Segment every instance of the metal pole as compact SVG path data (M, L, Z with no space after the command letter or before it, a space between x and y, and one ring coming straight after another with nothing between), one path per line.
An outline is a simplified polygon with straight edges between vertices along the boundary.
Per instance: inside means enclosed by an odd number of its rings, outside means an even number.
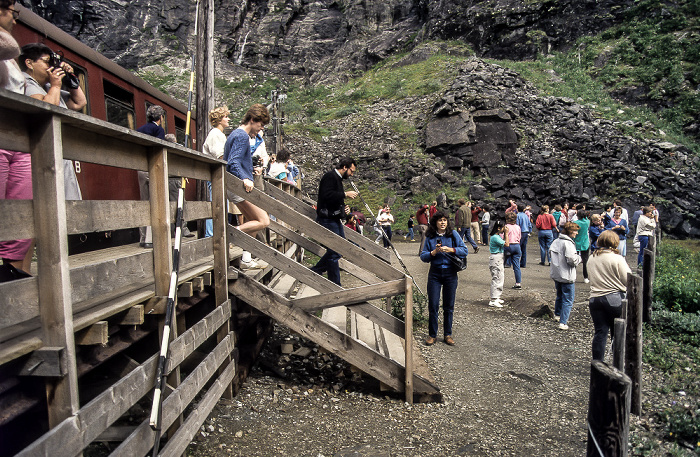
M394 252L396 256L398 261L404 270L407 275L410 276L414 285L420 294L425 298L425 295L420 288L413 278L413 276L408 269L402 259L399 253L395 247L391 242L386 234L382 228L381 232L384 238L391 247ZM376 219L376 217L367 203L363 198L358 189L352 180L350 180L350 184L358 195L365 207L372 217Z
M168 352L173 319L175 312L175 302L177 290L182 234L183 209L184 201L184 192L186 179L182 178L178 196L176 216L175 243L173 249L173 263L167 303L165 321L162 338L160 355L155 379L156 383L150 419L150 426L155 432L153 451L153 457L157 457L158 453L161 434L161 424L163 393L165 387L167 375L166 370L166 365L169 354Z

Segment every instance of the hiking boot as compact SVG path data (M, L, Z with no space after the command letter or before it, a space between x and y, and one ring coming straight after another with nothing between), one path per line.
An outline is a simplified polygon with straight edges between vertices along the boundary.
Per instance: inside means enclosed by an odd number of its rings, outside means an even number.
M436 340L436 338L430 336L426 338L425 343L427 346L431 346L431 345L435 344Z
M444 339L445 344L453 346L455 345L455 342L451 335L447 335Z

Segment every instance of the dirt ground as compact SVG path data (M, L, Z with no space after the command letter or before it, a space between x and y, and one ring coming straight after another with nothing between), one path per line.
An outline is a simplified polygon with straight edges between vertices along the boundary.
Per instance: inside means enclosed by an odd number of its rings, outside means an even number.
M444 396L444 403L405 405L401 396L380 392L372 380L354 378L346 365L279 327L267 344L261 360L237 397L232 400L221 400L187 451L192 456L427 456L444 455L479 456L580 456L585 454L591 340L593 327L587 307L588 285L583 283L579 266L574 308L569 321L570 330L562 332L551 318L529 318L511 306L523 297L538 299L553 308L554 290L548 267L539 266L538 240L531 237L528 249L528 266L523 271L523 290L512 290L514 279L512 270L506 270L505 309L487 307L490 276L488 270L488 250L483 246L478 254L470 253L468 270L461 272L455 311L453 334L457 344L452 347L443 344L441 334L437 345L421 349ZM418 243L396 242L397 247L405 263L421 288L425 289L428 266L417 257ZM285 341L310 346L311 352L300 361L298 356L280 356L280 343ZM426 335L426 328L416 329L415 337L422 341ZM275 363L287 366L281 370L274 367Z

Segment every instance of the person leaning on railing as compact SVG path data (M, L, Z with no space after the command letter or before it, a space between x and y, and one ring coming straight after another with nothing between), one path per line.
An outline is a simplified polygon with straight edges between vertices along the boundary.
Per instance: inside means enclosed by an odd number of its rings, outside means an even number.
M19 15L14 0L0 0L0 87L9 91L21 94L25 93L25 79L15 59L20 55L20 47L11 35L16 20ZM0 149L0 199L29 200L33 198L31 175L31 156L29 152L12 151ZM0 283L29 276L33 250L33 240L29 239L0 241L0 256L3 260L3 264L0 268Z

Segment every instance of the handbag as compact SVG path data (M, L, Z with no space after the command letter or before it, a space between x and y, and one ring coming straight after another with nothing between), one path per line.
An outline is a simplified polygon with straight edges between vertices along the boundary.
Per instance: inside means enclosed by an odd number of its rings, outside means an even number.
M453 265L457 271L462 271L467 269L467 257L459 257L453 254L446 254L448 258ZM454 231L452 234L454 244L457 245L457 241L454 236Z

